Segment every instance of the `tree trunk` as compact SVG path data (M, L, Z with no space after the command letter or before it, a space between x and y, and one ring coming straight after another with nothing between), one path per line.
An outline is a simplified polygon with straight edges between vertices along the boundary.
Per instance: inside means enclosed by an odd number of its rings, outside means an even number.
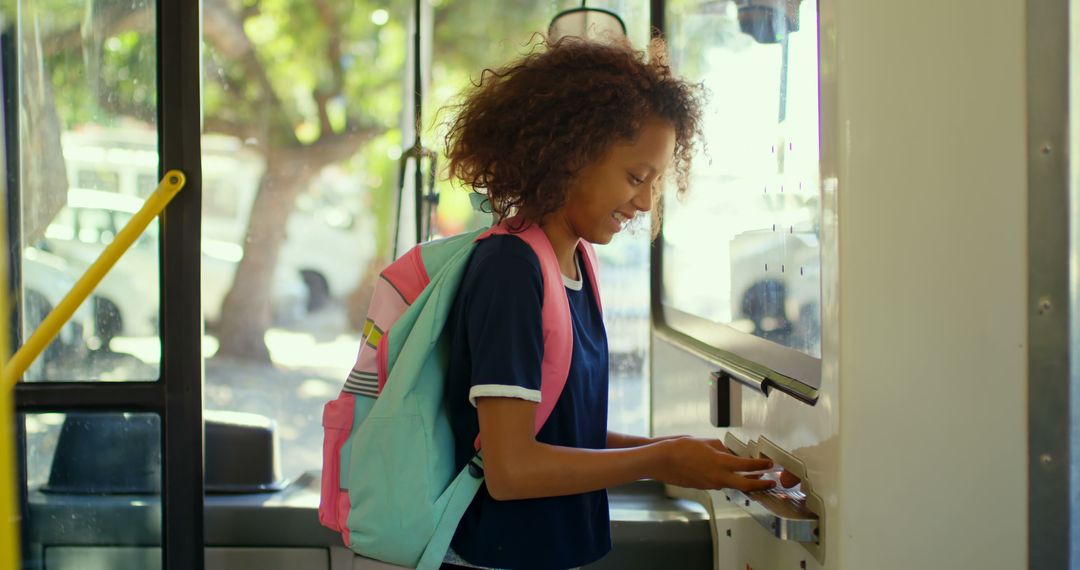
M293 209L298 195L305 190L313 178L327 166L349 159L367 142L382 131L374 128L355 128L342 133L324 135L313 144L272 150L266 156L266 170L261 180L251 211L245 238L244 255L236 271L231 289L225 297L220 313L218 354L244 359L271 362L264 337L271 320L272 286L288 219Z
M22 173L21 178L22 246L34 246L44 235L47 227L67 202L68 183L61 141L62 126L53 94L53 87L36 38L28 34L19 40L23 80L19 93L23 124L19 130L19 165Z
M217 354L250 360L271 361L264 337L271 320L271 296L275 270L285 235L286 224L298 196L319 171L286 151L268 156L266 170L262 178L251 210L244 246L244 255L237 268L231 288L224 300L220 314L219 333L220 346Z

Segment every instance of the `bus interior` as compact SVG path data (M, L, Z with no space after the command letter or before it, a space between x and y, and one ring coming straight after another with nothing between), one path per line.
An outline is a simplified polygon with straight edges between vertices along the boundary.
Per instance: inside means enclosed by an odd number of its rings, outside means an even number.
M703 137L684 196L667 184L659 236L640 226L597 248L609 352L609 429L642 436L689 435L720 439L736 455L768 458L801 481L796 487L756 493L686 489L647 480L609 490L613 551L586 569L839 570L1080 568L1080 259L1080 120L1074 112L1080 80L1080 2L1067 0L435 0L10 0L0 3L6 262L9 355L18 352L175 171L182 187L26 367L0 387L0 567L33 570L369 570L401 568L354 553L318 520L324 405L340 392L360 346L369 301L380 270L415 243L484 227L492 218L472 208L468 189L442 174L446 124L462 94L481 74L537 47L541 35L623 34L637 50L662 37L672 72L705 88Z

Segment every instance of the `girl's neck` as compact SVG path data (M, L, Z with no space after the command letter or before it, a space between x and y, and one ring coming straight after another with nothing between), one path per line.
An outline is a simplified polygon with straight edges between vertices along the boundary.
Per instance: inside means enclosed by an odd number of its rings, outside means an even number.
M565 220L557 216L550 216L539 224L551 244L559 264L561 272L564 276L574 280L580 279L575 261L575 255L579 239Z

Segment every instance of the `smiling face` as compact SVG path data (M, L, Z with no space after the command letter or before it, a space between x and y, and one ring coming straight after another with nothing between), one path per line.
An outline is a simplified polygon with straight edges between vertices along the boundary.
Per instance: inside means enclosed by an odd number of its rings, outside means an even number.
M672 161L676 142L675 128L670 122L654 119L645 122L636 140L618 142L599 160L583 168L568 191L566 203L547 218L545 225L560 233L566 242L582 239L595 244L608 244L617 232L640 212L648 212L652 206L652 186Z

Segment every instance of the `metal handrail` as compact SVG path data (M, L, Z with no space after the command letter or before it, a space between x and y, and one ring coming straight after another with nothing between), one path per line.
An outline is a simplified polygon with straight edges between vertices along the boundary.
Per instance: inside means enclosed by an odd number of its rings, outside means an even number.
M56 336L82 303L86 300L116 262L141 235L152 220L158 216L186 183L186 176L180 170L170 170L165 175L154 192L115 237L65 296L48 315L6 364L0 374L0 390L12 390L26 370Z
M15 427L13 393L0 385L0 570L13 570L19 567L20 551L17 486L15 453L13 448ZM8 354L8 326L0 327L0 367L5 364ZM0 287L0 314L7 315L9 291L7 287ZM7 252L6 216L0 216L0 247ZM0 283L7 283L5 256L0 255ZM0 164L0 171L4 170Z

